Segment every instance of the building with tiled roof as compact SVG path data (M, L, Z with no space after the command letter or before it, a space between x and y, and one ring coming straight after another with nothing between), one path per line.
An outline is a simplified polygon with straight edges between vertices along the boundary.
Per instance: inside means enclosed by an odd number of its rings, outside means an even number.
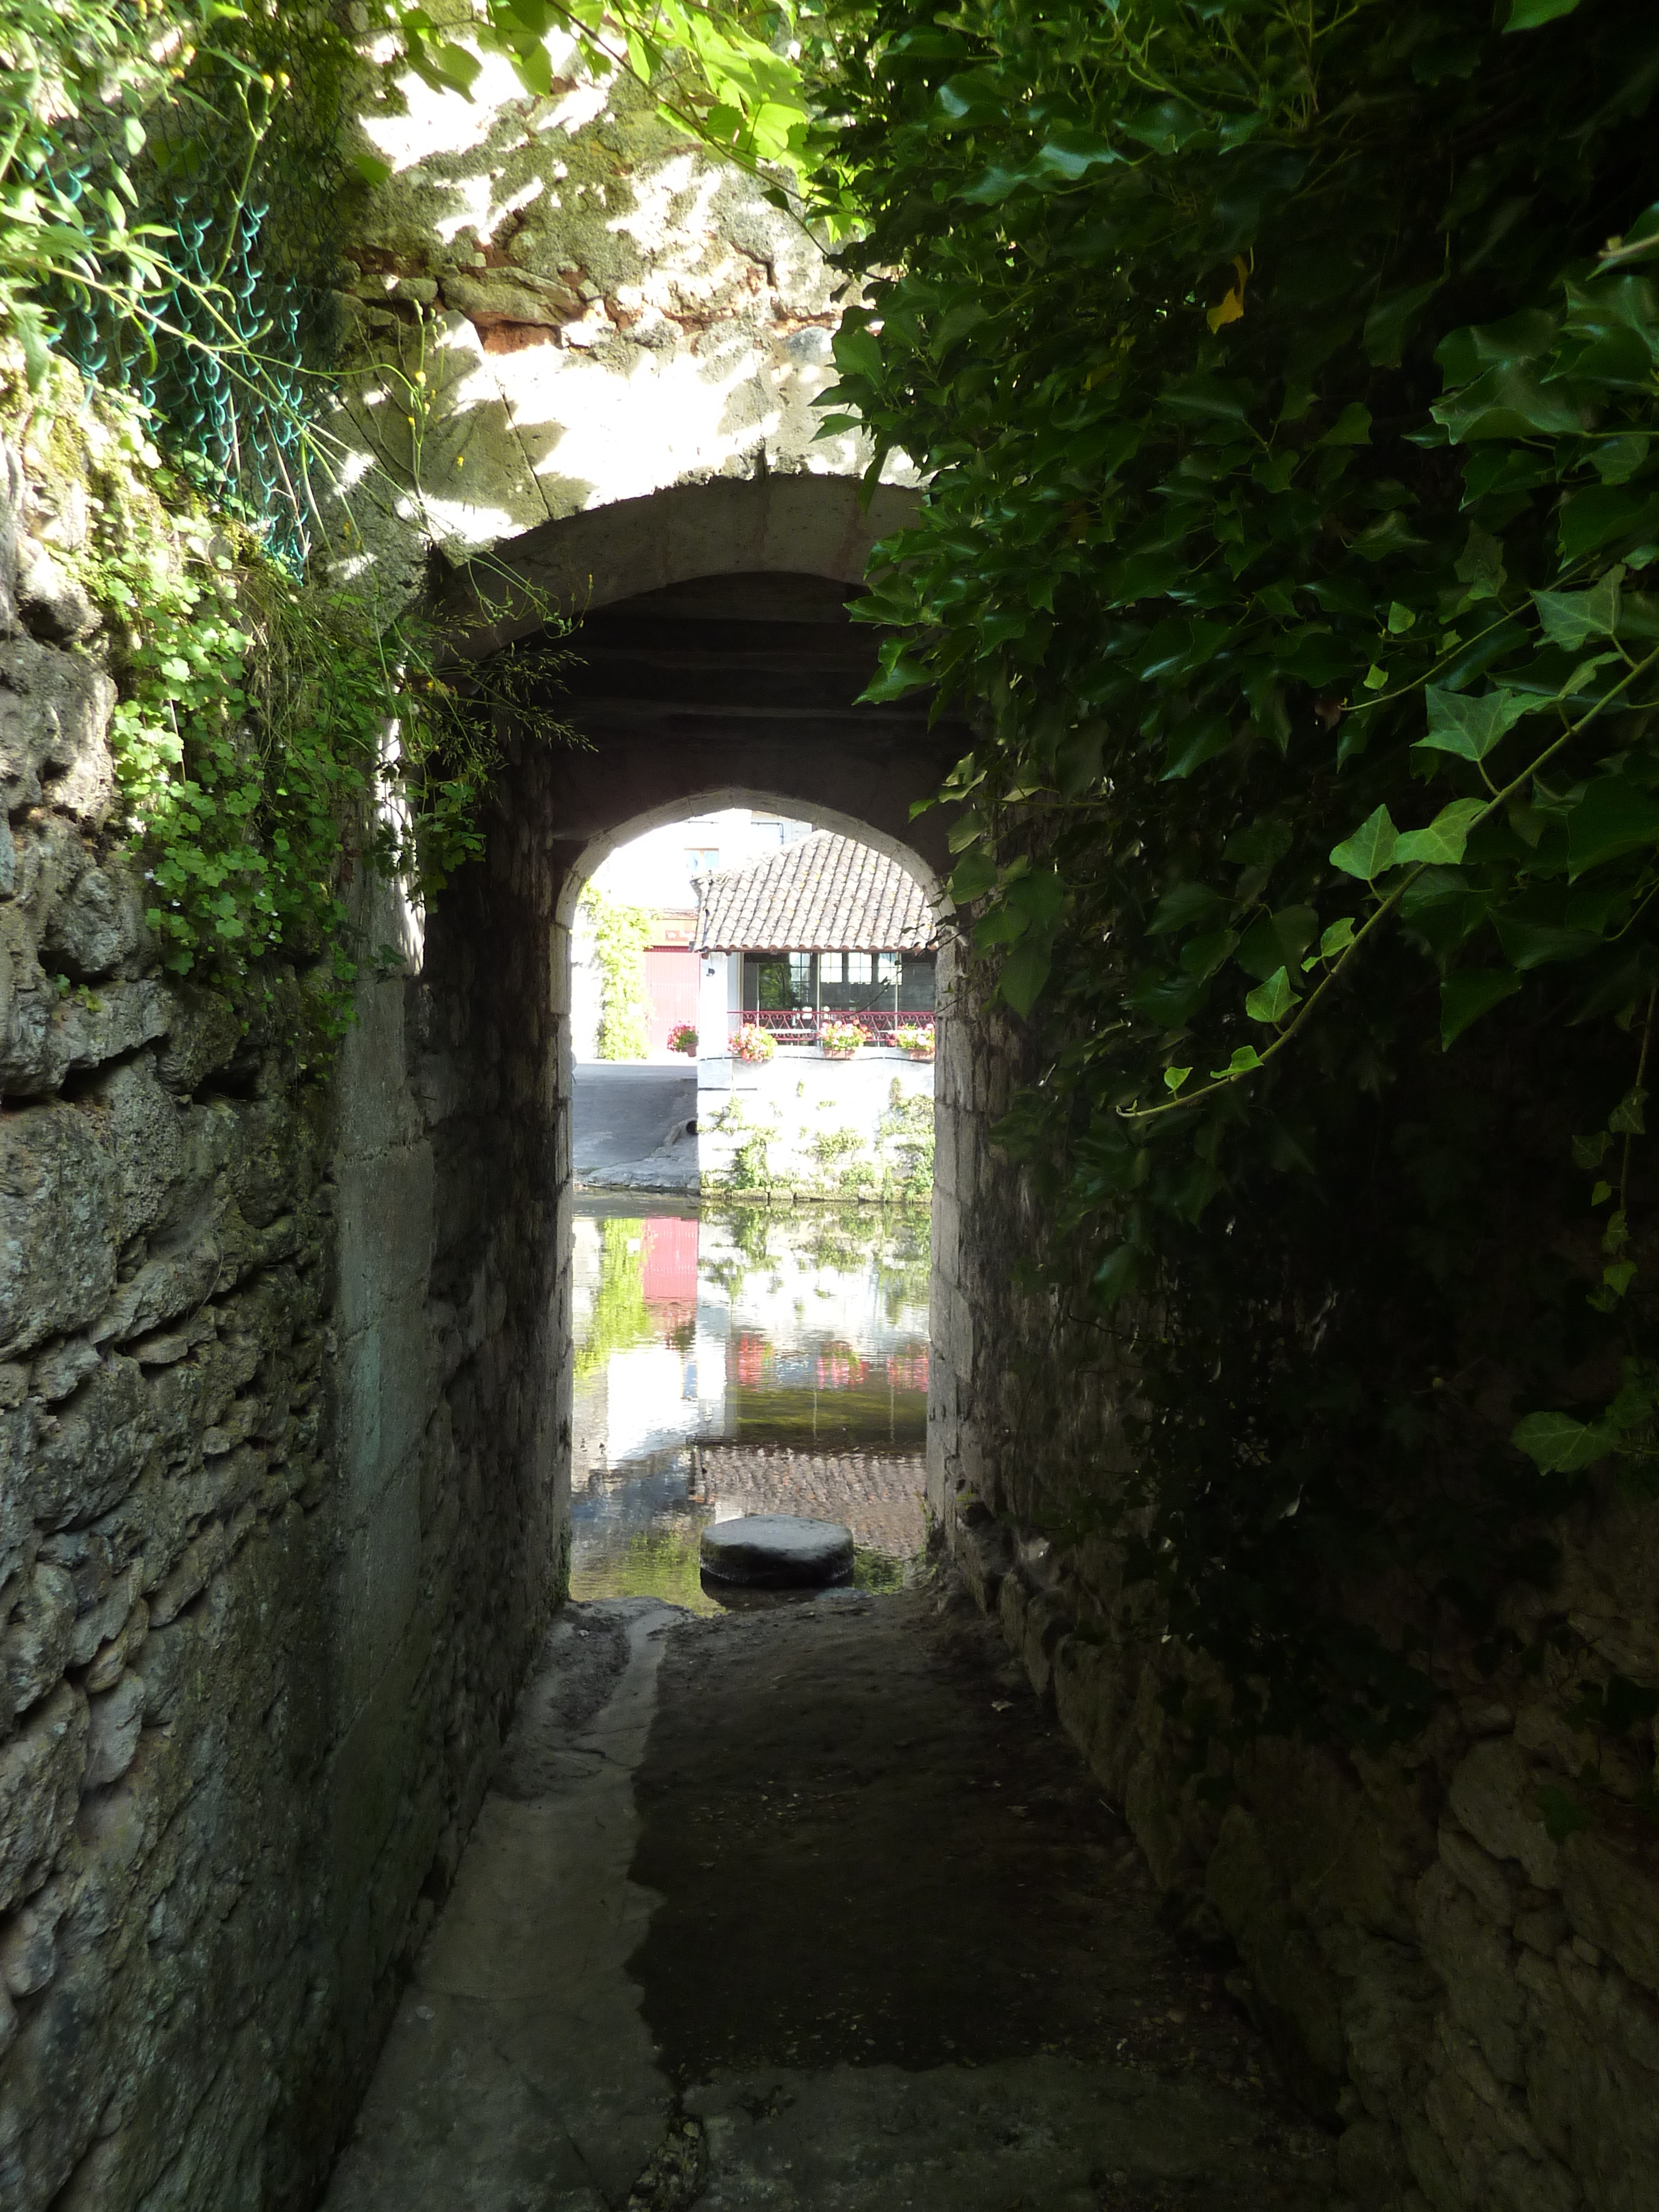
M936 920L918 883L897 861L849 837L819 830L748 863L697 879L698 913L694 940L705 976L698 1026L708 1051L723 1024L727 1037L757 1025L781 1046L815 1045L827 1024L856 1026L870 1043L890 1046L901 1025L930 1023L936 1002Z
M933 945L935 921L917 881L894 860L869 847L834 833L819 831L744 866L700 879L696 944L705 953L788 950L799 952L920 952Z

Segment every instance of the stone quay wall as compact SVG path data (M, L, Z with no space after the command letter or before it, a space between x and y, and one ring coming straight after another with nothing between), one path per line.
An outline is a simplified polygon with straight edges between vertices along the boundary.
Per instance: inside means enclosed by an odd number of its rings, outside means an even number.
M1194 1654L1161 1635L1155 1605L1125 1580L1121 1556L1102 1539L1062 1552L1042 1533L1080 1470L1097 1483L1126 1462L1117 1407L1127 1387L1039 1293L1021 1290L1008 1256L1041 1252L1046 1231L1021 1174L988 1140L1024 1071L1018 1025L993 1010L964 1006L941 1032L935 1182L935 1291L928 1461L930 1503L962 1571L1140 1844L1174 1915L1200 1939L1231 1944L1238 1961L1231 1986L1252 2008L1302 2099L1339 2130L1340 2212L1637 2212L1653 2203L1659 2166L1659 1825L1599 1792L1593 1822L1558 1842L1548 1832L1537 1796L1610 1756L1573 1715L1566 1668L1492 1682L1454 1647L1438 1654L1443 1703L1424 1737L1389 1757L1261 1739L1234 1766L1231 1802L1206 1801L1161 1692L1180 1683L1216 1690ZM1602 1663L1638 1680L1659 1681L1659 1509L1608 1495L1553 1527L1564 1565L1554 1592L1511 1592L1512 1623L1528 1641L1528 1610L1561 1612ZM1644 1729L1627 1781L1654 1750Z
M556 1598L564 1501L553 1364L556 1118L501 1078L490 1009L522 979L492 957L483 977L468 920L525 938L524 853L502 836L432 959L362 990L357 1023L324 1080L306 977L289 976L252 1028L222 1000L164 975L144 920L145 884L118 850L106 634L74 573L93 508L140 465L95 407L68 431L62 414L0 450L0 2203L10 2212L286 2212L312 2204L368 2075L408 1962L455 1868L529 1656ZM383 895L364 928L419 953L415 919ZM520 997L509 1017L532 1040L552 1018Z

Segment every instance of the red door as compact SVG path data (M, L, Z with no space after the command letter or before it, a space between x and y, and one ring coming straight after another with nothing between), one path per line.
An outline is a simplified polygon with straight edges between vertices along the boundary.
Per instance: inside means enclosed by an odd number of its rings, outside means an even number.
M670 1031L683 1024L696 1027L698 1009L699 961L696 952L682 947L651 947L645 951L645 982L649 1002L648 1051L654 1055L666 1051Z

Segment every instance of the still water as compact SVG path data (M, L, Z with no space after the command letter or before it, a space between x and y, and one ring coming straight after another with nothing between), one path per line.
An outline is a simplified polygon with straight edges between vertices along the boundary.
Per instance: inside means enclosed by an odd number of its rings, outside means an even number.
M591 1196L577 1200L574 1229L573 1595L579 1598L651 1593L706 1613L718 1608L698 1580L698 1538L708 1522L747 1512L777 1511L846 1522L854 1534L859 1583L891 1587L921 1546L927 1366L928 1217L921 1210L718 1208Z

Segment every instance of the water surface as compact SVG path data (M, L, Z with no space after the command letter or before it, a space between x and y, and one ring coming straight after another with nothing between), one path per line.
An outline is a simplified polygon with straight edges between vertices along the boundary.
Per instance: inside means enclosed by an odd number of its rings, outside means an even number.
M649 1206L636 1197L579 1199L574 1228L573 1594L582 1598L647 1593L712 1611L698 1580L697 1541L707 1522L750 1511L796 1512L846 1522L854 1529L860 1581L878 1587L897 1580L922 1540L921 1495L927 1372L927 1217L921 1210Z

